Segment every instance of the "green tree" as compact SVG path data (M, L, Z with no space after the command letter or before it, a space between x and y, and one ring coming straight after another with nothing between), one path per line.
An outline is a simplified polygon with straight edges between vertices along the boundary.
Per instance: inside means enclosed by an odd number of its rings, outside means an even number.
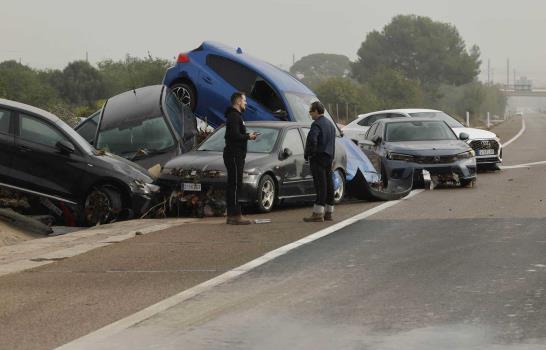
M62 75L54 74L50 79L60 79L55 83L64 98L70 103L74 105L92 105L97 100L103 97L105 93L105 86L101 75L98 70L85 61L74 61L67 65L62 72Z
M379 108L384 109L422 107L424 100L424 94L418 81L412 80L407 78L400 72L390 68L382 67L368 79L368 84L371 90L379 98Z
M400 15L393 18L392 22L385 26L381 32L375 31L369 33L358 51L358 59L352 66L352 71L355 78L361 82L366 82L383 67L397 70L409 79L417 81L427 90L432 91L441 84L461 85L473 81L479 73L480 61L480 52L478 47L474 46L468 51L464 42L454 25L434 21L427 17L411 15Z
M296 62L290 69L291 74L301 79L305 83L314 88L319 83L331 77L346 77L350 72L350 62L349 58L343 55L335 54L318 53L305 56Z

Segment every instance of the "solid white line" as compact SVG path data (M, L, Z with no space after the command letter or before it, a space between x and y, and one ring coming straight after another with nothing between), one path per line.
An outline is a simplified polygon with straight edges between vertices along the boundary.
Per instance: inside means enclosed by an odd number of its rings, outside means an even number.
M228 281L232 280L253 269L262 265L299 247L329 235L341 229L380 212L414 196L425 190L415 190L403 199L387 202L310 235L272 251L243 265L216 277L161 301L121 320L115 322L89 334L57 348L57 350L62 350L86 348L92 348L94 344L118 333L150 318L157 314L166 310L180 303Z
M526 168L537 165L541 165L546 164L546 161L536 161L538 162L534 162L528 163L520 164L508 166L501 166L501 169L511 169Z
M525 132L526 128L525 120L522 116L522 126L519 132L511 139L503 144L502 145L503 148L507 147L509 145L513 142L515 141Z

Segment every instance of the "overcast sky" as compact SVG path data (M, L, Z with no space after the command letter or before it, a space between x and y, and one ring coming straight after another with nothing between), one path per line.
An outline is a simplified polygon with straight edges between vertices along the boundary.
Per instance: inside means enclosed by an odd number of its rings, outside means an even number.
M496 82L506 82L506 59L511 60L510 81L515 67L517 76L526 76L538 85L546 86L546 0L524 0L503 2L490 0L407 0L360 1L354 0L216 0L177 0L132 1L128 0L0 0L0 60L15 59L36 68L62 68L70 61L84 58L87 50L92 64L104 58L121 59L127 54L143 57L149 52L155 57L172 58L179 52L193 49L205 40L219 41L232 46L240 46L247 52L285 68L291 66L293 53L298 58L311 53L322 52L344 54L355 60L357 50L369 31L382 29L396 14L413 14L429 16L434 20L451 23L456 26L469 47L476 43L482 51L482 81L487 79L487 59L491 60L493 77Z

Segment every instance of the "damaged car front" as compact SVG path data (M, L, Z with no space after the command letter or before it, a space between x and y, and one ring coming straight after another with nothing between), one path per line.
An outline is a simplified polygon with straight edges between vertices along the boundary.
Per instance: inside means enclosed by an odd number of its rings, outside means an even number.
M385 179L395 179L406 172L407 167L414 168L414 177L417 183L423 183L430 174L433 181L440 183L448 183L466 186L474 183L477 177L476 170L476 159L474 151L464 141L469 137L463 133L459 139L452 130L444 121L429 119L401 119L386 119L378 121L369 129L361 146L362 150L374 161L378 163Z

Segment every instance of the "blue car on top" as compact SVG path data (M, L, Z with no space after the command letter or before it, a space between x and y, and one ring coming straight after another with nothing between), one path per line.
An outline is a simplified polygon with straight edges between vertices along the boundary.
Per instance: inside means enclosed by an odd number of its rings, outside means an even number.
M212 125L216 127L224 123L224 112L230 104L230 96L237 91L243 91L247 96L247 109L244 114L244 119L248 121L287 121L308 122L312 121L308 113L310 104L318 99L314 93L302 83L288 73L266 62L246 54L240 48L236 49L221 44L210 42L204 42L201 46L187 53L180 54L175 65L167 70L163 83L171 88L181 101L192 109L199 118L206 119Z

